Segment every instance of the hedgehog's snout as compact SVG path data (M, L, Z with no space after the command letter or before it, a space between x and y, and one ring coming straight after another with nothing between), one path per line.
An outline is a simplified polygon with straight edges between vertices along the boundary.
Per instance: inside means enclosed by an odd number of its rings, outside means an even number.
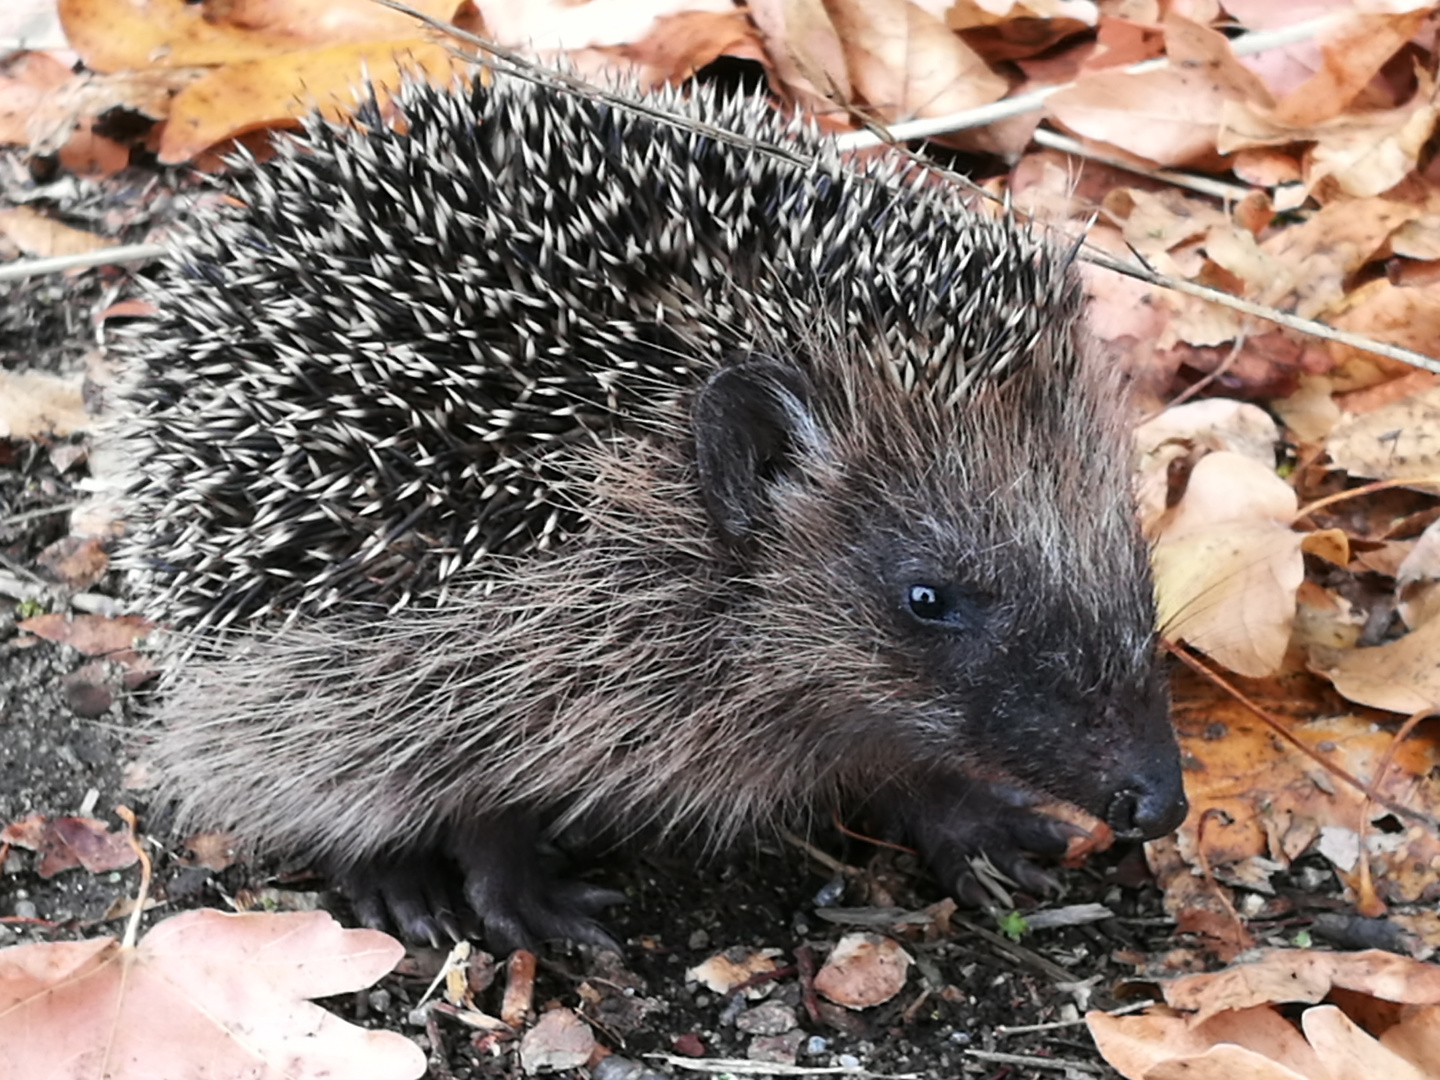
M1105 814L1106 822L1120 838L1148 840L1165 835L1177 828L1185 818L1188 808L1178 761L1173 757L1157 761L1126 778L1112 796Z

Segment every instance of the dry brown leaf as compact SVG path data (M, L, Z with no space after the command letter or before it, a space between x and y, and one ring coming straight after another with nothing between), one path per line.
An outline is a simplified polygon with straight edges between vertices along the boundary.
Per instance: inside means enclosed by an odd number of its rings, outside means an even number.
M133 948L111 939L18 946L0 951L0 1037L7 1076L130 1079L161 1076L245 1076L254 1080L295 1080L302 1077L344 1076L352 1080L410 1080L425 1072L425 1054L403 1035L357 1028L307 1000L363 989L393 968L405 951L397 941L372 930L344 930L327 913L243 915L195 910L162 922Z
M1074 87L1052 95L1045 104L1051 116L1077 134L1116 146L1149 161L1164 165L1184 164L1213 155L1224 103L1229 100L1255 101L1268 105L1272 99L1261 81L1235 58L1223 34L1173 14L1165 22L1169 67L1141 74L1103 71L1083 77Z
M1321 715L1321 719L1283 720L1290 735L1312 754L1303 753L1220 688L1189 674L1176 680L1174 717L1187 767L1186 790L1192 809L1172 842L1188 867L1207 866L1217 880L1267 891L1271 873L1314 851L1328 859L1347 886L1358 884L1361 828L1365 830L1365 856L1383 901L1412 903L1440 892L1433 868L1440 864L1440 836L1422 822L1406 819L1388 833L1378 826L1391 812L1385 803L1411 808L1419 814L1440 815L1440 780L1433 775L1440 764L1440 722L1425 721L1396 747L1394 731L1376 725L1372 716L1336 715L1324 682L1305 672L1290 671L1275 679L1245 684L1245 693L1262 708L1281 717ZM1320 761L1368 782L1385 802L1372 802L1352 784L1329 772ZM1167 883L1167 902L1180 918L1189 900L1183 894L1172 901Z
M1432 619L1397 640L1374 647L1338 651L1316 647L1311 653L1310 669L1328 678L1339 692L1351 701L1402 714L1409 714L1440 705L1440 622Z
M1218 972L1183 976L1163 984L1166 1003L1174 1009L1193 1013L1192 1023L1199 1024L1225 1010L1242 1009L1262 1004L1291 1002L1320 1003L1333 988L1342 988L1384 1000L1414 1005L1440 1005L1440 967L1379 950L1343 953L1296 949L1269 949L1256 959Z
M1270 416L1256 405L1214 397L1169 408L1136 427L1132 437L1137 457L1135 483L1142 527L1152 540L1168 527L1176 511L1170 508L1170 469L1186 461L1194 462L1205 453L1222 450L1242 454L1265 466L1273 465L1280 433Z
M880 119L888 121L946 114L994 101L1006 93L1008 82L991 71L985 61L936 16L908 0L761 0L748 6L783 80L791 86L837 103L867 106Z
M1408 627L1414 630L1435 618L1440 611L1440 520L1428 525L1418 539L1410 544L1392 574L1396 579L1397 610Z
M0 233L27 254L37 257L48 257L79 254L114 246L116 241L63 224L28 206L0 209Z
M353 44L268 56L262 59L228 64L183 89L176 97L161 139L159 158L168 163L184 161L219 141L251 131L293 121L316 110L331 119L351 113L365 80L385 97L399 87L403 73L421 73L433 82L445 83L465 66L444 45L415 38L408 41Z
M909 967L913 960L897 942L881 935L869 933L847 934L837 943L814 980L815 989L828 1000L849 1009L862 1009L887 1002L903 989Z
M0 144L27 145L31 142L31 127L34 117L43 107L54 91L75 77L68 67L51 56L34 52L20 54L11 58L0 68L4 73L0 78Z
M17 624L18 629L49 641L65 644L87 655L118 658L133 651L135 643L153 630L153 624L139 616L107 616L84 614L49 613L25 619Z
M1295 593L1304 577L1301 536L1288 525L1297 508L1293 490L1268 467L1241 454L1223 451L1207 455L1196 464L1177 512L1161 532L1152 553L1161 624L1170 640L1187 642L1237 673L1259 677L1276 671L1285 653L1295 615Z
M749 14L759 30L778 77L796 99L824 110L834 102L848 103L854 100L854 91L849 79L843 46L822 0L755 0L748 5Z
M1440 476L1440 388L1432 388L1361 415L1346 417L1336 424L1326 442L1326 449L1335 465L1356 476L1379 479L1416 479Z
M106 72L154 67L210 66L272 57L312 45L362 41L402 40L415 36L415 20L365 0L306 0L307 7L295 2L263 4L256 0L220 5L189 3L185 0L59 0L60 17L71 45L93 71ZM456 0L419 0L411 6L447 21L460 5Z
M617 46L630 46L655 36L663 22L687 15L736 15L734 5L727 0L554 0L483 0L477 5L484 19L485 35L503 44L530 51L548 59L558 52L573 54L595 49L607 50Z
M540 1016L536 1023L522 1038L519 1049L521 1067L526 1074L575 1069L587 1064L596 1046L595 1036L589 1025L570 1009L561 1007L548 1010Z
M716 993L727 994L757 975L773 972L778 966L774 959L781 954L779 949L763 949L754 951L734 950L716 954L685 972L686 979L700 982ZM764 987L751 987L745 991L747 997L756 998L763 996L766 991Z
M1007 80L991 71L984 61L940 20L908 0L827 0L826 6L844 49L850 84L857 95L886 121L954 113L999 99L1008 89Z
M1385 1031L1380 1037L1382 1045L1394 1052L1413 1065L1433 1071L1440 1060L1440 1006L1409 1007L1402 1012L1401 1021Z
M1414 286L1394 285L1385 279L1377 279L1351 292L1342 303L1334 305L1328 322L1338 328L1430 355L1440 353L1440 281ZM1408 366L1337 342L1327 342L1329 350L1337 365L1362 359L1382 370L1401 376L1411 370Z
M420 24L410 16L369 0L229 0L221 10L208 12L209 22L237 32L257 31L282 35L297 44L331 45L349 42L367 42L414 37ZM406 0L407 6L441 21L450 21L464 5L462 0Z
M65 870L82 867L92 874L129 867L139 859L124 829L111 832L105 822L96 819L68 816L52 818L35 814L0 829L0 842L35 852L41 856L34 871L46 880Z
M1139 1017L1115 1017L1092 1011L1085 1019L1103 1057L1123 1075L1132 1080L1151 1080L1163 1076L1205 1078L1209 1080L1330 1080L1315 1054L1295 1028L1268 1007L1260 1006L1196 1025L1167 1010L1154 1009ZM1307 1067L1302 1071L1287 1069L1279 1061L1303 1062Z
M614 50L623 67L643 87L653 87L679 83L695 74L697 70L723 56L755 60L763 63L766 58L754 27L741 12L684 11L657 17L649 34L635 41L623 44Z
M1293 184L1301 180L1302 174L1299 160L1294 154L1273 148L1257 148L1237 151L1231 159L1232 170L1240 180L1253 186L1273 188L1286 184Z
M1273 411L1282 418L1287 428L1299 439L1308 442L1318 442L1326 440L1343 418L1343 412L1332 394L1333 386L1331 380L1323 376L1305 376L1300 379L1298 388L1287 397L1274 400L1270 404Z
M1301 223L1279 230L1260 244L1280 271L1276 279L1258 294L1256 300L1310 318L1322 317L1345 296L1348 279L1387 248L1390 235L1404 224L1424 216L1423 208L1381 198L1345 200L1327 205Z
M1440 260L1440 214L1426 214L1421 217L1404 224L1390 236L1390 246L1393 254L1416 260Z
M1354 14L1342 22L1326 28L1316 38L1324 59L1314 76L1288 94L1275 106L1274 115L1279 123L1294 127L1310 126L1337 115L1346 108L1389 59L1412 38L1429 14L1429 4L1416 5L1413 10L1397 14Z
M35 558L35 565L43 571L47 577L73 590L87 589L102 579L109 567L109 557L104 544L98 537L65 536L48 546Z
M1097 20L1096 8L1089 0L956 0L943 9L946 24L956 30L1004 25L1019 20L1071 21L1081 27L1095 25ZM936 3L937 8L944 6Z
M42 372L26 371L20 372L0 371L0 438L33 440L48 435L63 437L89 428L91 421L84 408L81 375L62 378Z
M1175 917L1177 934L1192 935L1204 942L1207 953L1223 961L1230 959L1254 947L1254 939L1236 912L1228 890L1212 877L1206 878L1181 853L1173 835L1145 844L1146 859L1157 884L1163 889L1165 909Z
M1115 188L1106 197L1102 206L1110 219L1120 225L1127 244L1146 259L1147 264L1162 272L1188 275L1188 270L1175 263L1171 256L1175 249L1204 239L1217 226L1227 230L1234 227L1226 213L1209 201L1188 196L1176 190L1149 192L1134 188Z
M1194 1078L1285 1077L1303 1080L1346 1080L1382 1076L1390 1080L1436 1080L1434 1049L1440 1018L1433 1004L1440 993L1440 968L1378 951L1342 954L1295 950L1268 950L1260 959L1211 974L1183 977L1163 985L1168 1007L1155 1008L1140 1016L1117 1017L1092 1012L1086 1018L1101 1054L1125 1076L1141 1080ZM1353 1016L1331 1003L1303 1010L1299 1031L1273 1007L1283 1003L1319 1003L1336 990L1351 992L1343 1000ZM1405 1008L1375 1009L1373 1005L1400 1002ZM1365 1031L1366 1016L1373 1017L1375 1027Z
M1396 186L1416 167L1420 154L1435 126L1434 79L1421 72L1419 89L1409 103L1399 108L1342 115L1308 127L1295 127L1279 122L1271 111L1246 102L1226 102L1217 146L1222 153L1258 146L1281 146L1305 142L1315 143L1304 159L1304 183L1313 190L1326 177L1332 177L1341 191L1354 197L1378 196Z
M1353 1022L1337 1006L1321 1006L1305 1011L1300 1020L1304 1033L1333 1076L1342 1077L1374 1076L1394 1080L1435 1080L1435 1071L1417 1069L1403 1058L1389 1050Z

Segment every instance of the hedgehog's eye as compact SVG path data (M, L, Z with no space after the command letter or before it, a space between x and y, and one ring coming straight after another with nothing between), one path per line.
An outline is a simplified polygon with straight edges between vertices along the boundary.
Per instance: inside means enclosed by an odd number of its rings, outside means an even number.
M916 584L909 587L907 601L910 612L919 619L929 622L944 622L949 609L939 588L930 585Z

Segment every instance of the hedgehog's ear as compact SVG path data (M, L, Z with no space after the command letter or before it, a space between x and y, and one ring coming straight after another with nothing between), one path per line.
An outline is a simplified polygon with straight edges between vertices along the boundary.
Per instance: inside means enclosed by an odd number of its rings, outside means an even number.
M743 543L760 524L768 506L771 487L792 469L802 448L817 448L822 442L810 407L811 386L801 370L764 355L752 354L728 364L709 378L696 396L692 408L700 486L709 515L724 539L731 544Z

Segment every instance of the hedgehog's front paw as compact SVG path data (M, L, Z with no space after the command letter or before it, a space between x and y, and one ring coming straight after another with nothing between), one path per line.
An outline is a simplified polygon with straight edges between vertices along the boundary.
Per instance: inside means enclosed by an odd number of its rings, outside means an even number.
M351 901L359 920L370 928L397 932L408 940L443 948L479 931L489 948L501 953L520 948L535 949L541 941L565 940L618 950L619 946L597 920L604 908L625 900L623 894L557 876L538 848L538 831L526 819L509 817L454 830L441 846L332 867L331 877Z
M620 951L620 946L597 920L604 908L625 901L622 893L559 877L539 851L537 830L525 820L508 818L478 823L455 832L448 847L464 876L464 894L469 907L482 922L485 940L493 950L507 952L517 948L534 949L541 941L564 940Z
M1064 855L1071 837L1084 834L1082 829L1037 810L1038 798L1028 792L1004 784L959 776L931 779L922 784L886 797L891 815L917 847L938 879L958 900L978 907L991 897L979 880L971 861L982 855L1024 890L1047 895L1059 889L1057 880L1033 862L1035 856L1054 858Z
M330 876L352 903L359 921L367 927L388 932L394 930L407 940L443 948L467 936L463 905L459 898L454 864L439 851L424 851L397 856L373 859L334 870Z

